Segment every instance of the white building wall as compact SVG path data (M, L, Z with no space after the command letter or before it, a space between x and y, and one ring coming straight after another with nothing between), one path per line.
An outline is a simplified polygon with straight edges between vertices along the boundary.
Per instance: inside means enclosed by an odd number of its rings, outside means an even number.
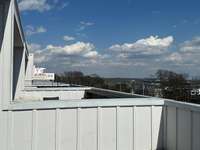
M2 44L1 49L0 57L1 59L1 89L0 87L1 102L5 105L7 105L10 101L12 98L12 76L13 54L13 39L12 41L13 33L13 14L14 6L12 1L10 5L9 4L9 1L6 1L7 4L5 5L4 6L9 5L9 10L8 13L9 14L5 14L7 17L5 25L5 27Z
M167 139L166 144L166 148L172 150L199 150L200 148L200 107L199 105L187 104L183 104L176 102L172 102L175 104L169 104L171 105L166 107L166 118L167 122L166 127L167 134L166 132Z
M15 53L13 54L15 54L14 59L13 78L13 99L17 99L15 98L18 97L21 93L24 88L25 76L25 51L23 47L19 47L21 48L16 48L14 49Z
M33 69L34 63L34 55L33 54L29 54L28 59L27 67L26 74L25 83L27 86L31 86L32 84Z
M59 100L80 100L84 98L85 94L85 89L81 89L83 90L59 90L61 91L57 90L58 91L54 90L50 90L42 91L44 90L38 91L40 90L34 91L24 91L20 92L20 95L14 100L19 101L43 101L44 96L45 98L50 97L48 98L55 97L59 97Z
M15 2L15 0L6 0L1 2L5 3L4 4L4 6L3 10L4 14L0 14L1 18L3 18L5 26L3 34L1 33L2 42L0 54L0 94L1 102L4 106L9 105L16 95L18 95L23 88L24 88L25 70L25 57L26 57L25 53L27 50L23 48L24 46L24 42L21 33L21 28L19 24L19 17L16 13ZM2 27L2 20L1 22L1 29ZM14 54L15 51L15 56Z
M3 82L2 78L3 74L2 75L3 67L2 62L3 64L2 59L3 61L2 54L2 44L3 34L4 24L3 26L4 22L4 15L0 15L0 107L1 109L1 105L2 101L1 100L3 95L2 94L3 90L2 92L2 86L3 86L2 82ZM0 3L0 14L4 14L4 5Z

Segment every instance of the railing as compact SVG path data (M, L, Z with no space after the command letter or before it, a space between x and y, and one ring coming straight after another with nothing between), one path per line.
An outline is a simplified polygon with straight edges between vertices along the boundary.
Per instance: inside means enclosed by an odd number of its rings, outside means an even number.
M156 98L129 98L125 99L111 99L89 100L60 101L40 102L26 102L14 103L2 112L0 114L0 150L47 150L110 150L145 150L150 149L154 150L158 149L181 150L193 150L200 149L200 109L199 105L178 102Z
M200 105L185 103L167 100L166 99L164 109L166 117L165 124L166 139L166 143L165 148L171 150L199 150L200 148Z
M109 150L148 149L155 149L163 147L163 137L161 134L163 130L161 125L162 119L162 113L164 101L148 98L138 99L107 99L79 101L61 101L18 103L12 105L1 114L1 122L2 126L0 134L0 141L1 149L3 150L9 147L8 149L17 150L66 150L66 149L73 150Z

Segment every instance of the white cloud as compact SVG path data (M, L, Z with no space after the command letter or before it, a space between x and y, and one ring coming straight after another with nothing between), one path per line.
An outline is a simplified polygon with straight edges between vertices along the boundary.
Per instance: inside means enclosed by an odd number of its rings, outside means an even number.
M58 0L19 0L19 7L20 11L37 11L41 12L48 11L54 8L58 9L59 10L63 9L69 5L71 3L67 2L63 2Z
M65 70L69 69L74 70L78 69L82 71L82 69L91 73L98 72L104 74L113 75L118 77L122 75L126 76L138 74L142 76L147 76L155 73L159 69L167 69L182 72L188 72L193 74L196 73L200 73L200 71L198 68L200 64L200 47L199 49L200 42L200 38L196 38L184 42L175 47L169 50L169 48L174 40L174 38L170 36L162 38L155 37L145 38L137 41L133 43L119 45L119 49L110 51L105 51L105 53L96 50L96 46L91 43L82 42L78 42L71 44L67 44L63 46L48 45L43 48L38 44L29 44L30 49L34 50L35 54L36 63L45 64L43 66L59 72L67 71ZM137 50L138 46L141 50Z
M90 43L80 42L75 42L77 43L61 46L48 45L44 48L40 48L42 47L38 44L29 44L29 48L35 53L36 63L42 63L47 62L52 63L53 60L53 63L56 59L58 61L57 64L58 65L61 63L70 61L72 64L76 63L76 64L80 63L80 64L86 61L93 61L99 58L101 58L101 56L96 50L94 45Z
M75 37L70 36L66 35L63 37L63 40L67 41L71 41L75 40Z
M33 25L29 25L25 27L25 32L27 36L30 36L36 34L43 33L47 32L47 29L42 26L36 27L31 26Z
M176 63L181 63L183 60L183 58L181 54L177 52L173 52L175 53L172 53L168 56L166 58L167 61L170 61Z
M91 51L89 52L85 54L84 53L84 57L92 59L95 59L100 56L97 51Z
M44 27L41 26L39 27L35 30L39 33L43 33L47 31Z
M52 8L48 2L46 1L48 0L20 0L19 3L19 9L22 11L26 11L30 10L28 11L32 10L30 11L35 10L41 12L49 10Z
M56 71L59 67L61 71L65 66L70 67L83 67L89 69L99 67L105 67L111 69L115 68L116 69L123 68L144 67L148 67L157 66L158 64L155 60L154 61L155 57L146 57L146 54L139 57L133 57L136 51L135 47L145 48L145 51L148 51L150 49L153 50L153 48L160 49L164 51L163 49L167 49L171 44L173 42L173 38L167 37L165 38L152 37L148 38L139 40L134 43L130 44L130 50L129 48L129 44L124 44L119 47L126 47L126 49L121 50L117 50L117 53L108 53L100 53L96 50L95 46L91 43L82 42L78 42L71 44L67 44L63 46L48 45L44 48L35 51L36 64L37 63L49 65L52 68L56 69ZM161 55L157 55L156 54L156 58L161 58ZM33 49L35 49L40 46L33 46L31 47L37 47ZM163 61L159 64L159 65L163 64ZM143 50L141 54L145 52ZM147 47L151 47L148 49ZM154 53L158 54L158 52Z
M180 45L180 52L189 53L200 53L200 37L195 37L197 38L193 38L193 39L189 41L185 41L184 43Z
M200 37L196 37L191 40L186 41L180 44L176 52L171 53L167 56L165 60L167 60L167 61L175 64L176 65L182 65L182 68L189 65L192 66L199 66L200 64L200 58L199 60L200 54Z
M160 38L157 36L151 36L148 38L142 39L135 41L137 42L131 43L125 43L121 45L117 44L110 47L109 49L113 51L120 52L125 52L141 54L151 55L160 54L166 51L166 49L170 47L174 40L175 39L171 36L166 37L162 38Z
M52 53L57 54L72 55L77 55L84 54L91 51L95 49L94 45L90 43L78 42L75 43L70 45L61 46L57 46L49 45L46 47L46 51L47 50Z
M130 56L126 53L119 53L116 57L120 59L126 59Z
M94 25L94 23L93 22L89 22L81 21L79 26L78 31L82 31L89 27Z
M95 24L91 22L86 22L82 21L79 23L86 26L91 26Z
M36 51L41 49L41 45L39 44L33 43L31 43L26 46L28 46L28 50L32 52Z

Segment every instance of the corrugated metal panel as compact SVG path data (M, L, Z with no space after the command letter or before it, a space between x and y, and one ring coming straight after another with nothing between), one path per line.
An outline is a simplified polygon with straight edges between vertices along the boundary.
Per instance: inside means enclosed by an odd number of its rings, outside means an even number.
M25 150L31 150L32 132L32 111L23 111L19 112L14 112L13 115L13 134L11 138L13 138L13 145L14 149Z
M36 134L36 150L55 150L55 146L56 138L55 140L56 130L56 111L54 110L42 110L37 112L37 117Z
M177 107L168 106L167 111L167 135L167 149L174 150L190 150L188 149L195 150L199 150L200 148L200 113L195 111L192 111L190 105L189 108L185 107L180 107L180 108L176 106ZM196 108L193 110L197 110Z
M200 113L196 112L192 112L192 149L195 150L199 150L200 148L200 140L199 142L200 136Z
M5 150L7 150L8 140L7 142L8 138L7 132L8 130L8 112L1 112L0 110L0 149Z
M158 129L161 121L160 119L162 111L162 107L142 106L144 107L106 107L62 109L43 110L21 111L12 111L4 112L4 115L1 115L1 123L3 119L5 124L0 123L2 132L7 127L9 128L0 134L8 135L8 142L1 142L5 145L2 150L6 149L6 143L10 150L42 150L46 149L51 150L66 150L64 149L76 150L131 150L134 146L136 150L156 148L157 142L163 138L158 136L158 131L153 137L152 132ZM154 121L150 120L154 117Z
M187 110L179 109L177 109L177 149L180 150L187 150L191 149L191 112Z
M167 107L167 149L172 150L176 150L176 107Z
M200 113L195 111L191 111L191 105L189 108L183 107L178 108L177 106L173 107L171 105L166 107L160 106L124 106L122 107L118 106L98 107L94 106L89 108L85 107L65 108L60 109L30 110L5 111L0 113L0 142L1 150L42 150L46 149L51 150L63 150L67 149L74 150L133 150L160 149L165 148L170 150L174 150L178 149L182 150L186 149L199 150L200 146L199 142L200 138ZM167 147L164 147L164 143L166 143Z
M123 108L118 108L117 115L117 144L118 150L133 150L134 144L133 145L134 137L134 107L121 107ZM124 119L125 118L127 119Z
M164 129L163 123L164 125L164 116L163 107L159 106L155 107L153 105L152 110L152 149L159 149L163 148L164 143L163 141L164 131L163 127Z
M135 112L136 113L134 121L135 121L135 131L134 129L135 134L134 139L135 137L135 146L136 150L141 150L152 149L151 138L152 137L151 134L151 107L136 107Z

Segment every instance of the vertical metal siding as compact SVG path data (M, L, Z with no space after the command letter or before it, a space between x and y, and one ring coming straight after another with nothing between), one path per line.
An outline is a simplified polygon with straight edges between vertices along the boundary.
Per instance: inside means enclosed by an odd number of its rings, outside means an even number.
M167 145L167 149L174 150L199 150L200 148L200 113L186 108L173 107L169 106L171 107L167 107L167 135L167 142L166 140Z
M176 107L167 107L167 126L166 124L167 132L167 149L172 150L176 150L176 138L177 140L176 135Z
M200 140L200 113L198 112L192 112L192 122L193 120L192 125L192 150L199 150L200 148L200 143L199 138Z
M134 107L130 106L131 107L106 107L84 108L58 109L48 110L14 111L4 112L4 115L1 115L1 125L0 127L1 131L5 130L0 136L4 142L1 141L3 145L3 150L42 150L46 149L51 150L63 150L67 149L74 150L132 150L153 149L162 148L162 142L158 143L159 141L163 141L163 137L158 133L164 129L160 129L162 110L162 106L157 106L153 107L149 106ZM3 138L2 134L8 135L7 142ZM4 125L2 124L2 120L4 121Z

